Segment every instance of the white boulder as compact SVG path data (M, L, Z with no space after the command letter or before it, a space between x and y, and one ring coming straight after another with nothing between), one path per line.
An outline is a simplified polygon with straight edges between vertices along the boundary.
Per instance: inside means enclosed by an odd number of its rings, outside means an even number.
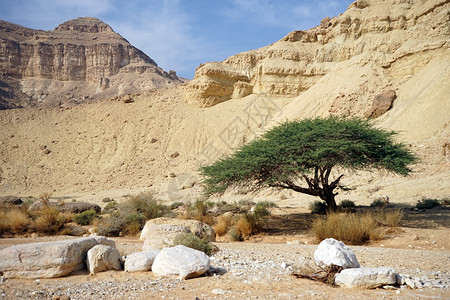
M189 229L193 233L199 237L205 239L209 241L215 241L215 233L212 227L209 225L197 220L185 219L170 218L166 217L160 217L147 221L144 227L141 232L140 240L144 240L148 239L149 235L153 231L154 225L171 225L171 226L175 225L184 227Z
M0 271L6 278L27 278L31 279L40 278L51 278L64 276L76 270L84 269L87 251L95 246L100 244L115 247L115 242L102 236L95 237L90 237L59 241L32 243L11 246L0 251Z
M332 238L329 238L324 240L319 244L317 249L314 253L314 258L318 266L323 267L329 267L332 265L339 266L345 269L350 268L359 268L360 266L355 255L351 249L342 242L336 240Z
M174 240L179 234L184 233L189 233L190 231L188 228L180 225L156 224L152 224L148 229L143 246L143 250L158 250L163 248L172 246Z
M389 267L382 267L378 268L352 268L343 270L335 276L335 284L339 286L350 288L362 288L371 289L376 288L387 285L391 285L396 284L396 274L394 269Z
M96 245L87 252L87 260L86 260L88 271L92 274L104 271L111 270L122 270L122 264L121 257L118 251L115 247L104 245Z
M156 257L154 263L153 261L152 270L153 274L159 277L169 277L176 276L180 279L185 279L197 277L202 275L209 269L210 263L210 259L205 253L182 245L179 245L174 247L162 249L160 253Z
M147 271L151 270L152 265L157 255L159 254L160 250L148 250L146 251L134 253L126 257L125 261L125 265L124 268L126 272L130 272Z

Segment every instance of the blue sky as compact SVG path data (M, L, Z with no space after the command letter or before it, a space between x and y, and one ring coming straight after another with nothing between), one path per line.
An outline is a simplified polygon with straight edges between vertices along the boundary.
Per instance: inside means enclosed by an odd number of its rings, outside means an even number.
M130 0L126 1L112 0L0 0L0 19L35 29L50 30L67 20L86 16L96 17L108 24L131 43L151 57L165 70L176 70L178 75L192 79L196 68L199 64L210 61L221 61L234 54L269 45L295 30L305 30L317 26L324 17L332 17L344 12L353 0L217 0Z

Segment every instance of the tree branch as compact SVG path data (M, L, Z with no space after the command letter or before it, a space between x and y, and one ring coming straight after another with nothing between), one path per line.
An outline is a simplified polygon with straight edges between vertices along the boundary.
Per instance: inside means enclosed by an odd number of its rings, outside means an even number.
M332 190L336 188L339 183L340 179L345 175L343 174L342 173L339 177L330 184L330 187Z
M309 188L309 189L301 187L295 184L288 180L285 181L281 183L270 184L271 187L276 187L290 189L295 191L298 192L314 196L319 196L319 191Z

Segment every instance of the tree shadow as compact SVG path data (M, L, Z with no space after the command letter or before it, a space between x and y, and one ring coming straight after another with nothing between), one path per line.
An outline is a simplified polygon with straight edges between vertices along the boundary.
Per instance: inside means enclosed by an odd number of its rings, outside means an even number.
M441 228L450 228L450 207L446 206L440 206L430 209L418 210L409 205L399 204L391 204L386 207L382 208L387 211L399 209L403 210L404 215L400 223L401 227L430 229ZM264 231L269 235L275 236L288 235L304 234L309 232L313 222L319 215L308 213L286 213L288 214L272 215L264 222ZM365 207L359 207L349 210L349 212L362 212L369 211L374 213L381 208Z

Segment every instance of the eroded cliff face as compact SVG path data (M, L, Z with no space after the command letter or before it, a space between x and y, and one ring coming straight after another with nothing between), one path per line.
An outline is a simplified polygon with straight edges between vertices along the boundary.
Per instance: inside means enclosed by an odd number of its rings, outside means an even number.
M51 31L34 30L0 20L0 72L5 76L19 81L21 85L21 92L29 96L31 101L52 104L56 98L73 101L94 98L102 98L123 93L137 92L143 89L160 88L181 83L180 79L173 73L169 74L157 66L155 62L141 51L130 44L109 26L98 19L86 17L68 21L60 25ZM137 87L136 80L140 83ZM73 84L73 80L79 84ZM74 91L76 86L78 91Z
M194 79L185 88L185 98L188 103L202 107L208 107L233 98L241 98L251 94L263 93L271 97L296 97L314 85L325 75L339 67L343 63L353 59L362 61L362 64L373 64L373 72L379 72L384 82L392 81L386 87L406 73L422 67L405 65L399 68L393 64L400 60L406 61L409 56L449 47L449 0L428 1L414 0L402 0L392 1L388 4L383 0L359 0L350 5L346 12L332 19L325 18L320 25L307 31L294 31L279 41L267 47L235 55L220 63L207 63L198 67ZM381 91L373 91L369 96L373 95Z

